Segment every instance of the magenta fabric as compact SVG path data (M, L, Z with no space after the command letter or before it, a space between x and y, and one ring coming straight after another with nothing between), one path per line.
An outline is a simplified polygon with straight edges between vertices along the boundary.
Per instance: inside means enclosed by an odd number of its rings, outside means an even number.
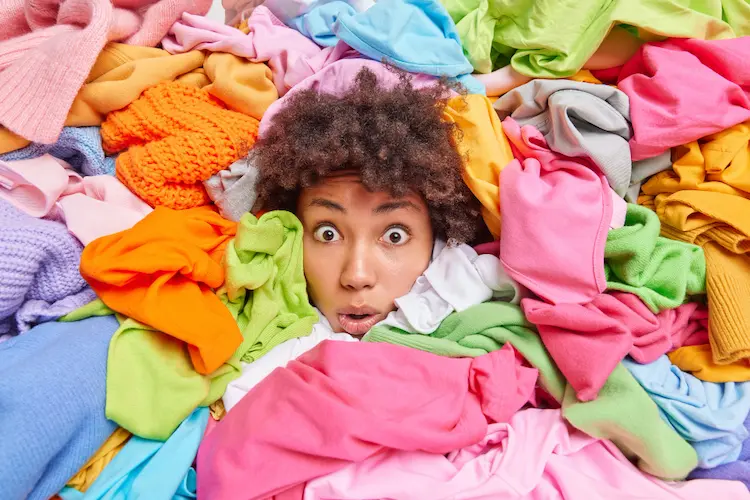
M705 307L696 303L686 303L676 309L662 311L656 315L634 294L617 292L610 294L599 294L588 304L568 304L552 305L533 299L523 299L522 306L527 319L536 326L542 341L562 373L576 392L579 400L588 401L595 399L617 364L630 354L638 363L651 363L664 354L682 346L708 343L707 323L708 315Z
M186 13L172 27L162 41L163 48L173 54L196 50L207 50L217 52L227 52L257 62L267 62L273 74L274 83L281 97L295 84L308 76L303 70L311 65L305 62L307 59L320 60L324 51L313 42L297 31L288 27L274 16L268 8L262 5L255 8L248 19L248 35L233 27L227 26L207 18ZM325 54L330 55L331 50L325 50ZM293 75L287 74L294 69Z
M662 42L644 44L636 55L622 67L618 80L618 88L630 97L630 111L634 134L630 141L633 161L657 156L671 148L723 130L750 119L750 48L750 37L719 40L672 39Z
M100 0L3 0L0 4L0 123L17 134L33 142L48 144L55 143L61 132L71 105L100 53L108 41L119 41L132 45L156 46L177 18L185 11L201 15L205 14L211 6L211 0L128 0L124 1Z
M636 499L662 500L749 499L750 494L742 483L733 481L707 480L682 483L668 483L641 472L609 441L596 439L567 425L559 410L526 409L516 414L509 423L489 425L487 434L481 442L453 452L446 456L419 451L384 450L360 463L350 465L335 473L309 482L305 489L304 500L359 500L364 499L435 500L484 499L573 500L590 499L629 500Z
M604 271L604 249L609 226L612 219L612 201L609 184L589 158L570 158L550 150L542 134L532 126L520 127L516 121L509 117L502 122L504 131L512 147L515 159L504 168L500 176L500 205L502 209L500 258L508 274L541 298L553 304L570 303L587 303L607 288Z
M523 366L509 343L497 351L475 358L447 358L405 347L382 343L357 343L325 341L284 368L279 368L251 390L204 439L198 453L198 497L204 500L261 499L280 494L285 498L300 497L304 482L336 471L388 449L444 454L479 442L486 434L488 421L506 422L529 400L537 379L537 370Z

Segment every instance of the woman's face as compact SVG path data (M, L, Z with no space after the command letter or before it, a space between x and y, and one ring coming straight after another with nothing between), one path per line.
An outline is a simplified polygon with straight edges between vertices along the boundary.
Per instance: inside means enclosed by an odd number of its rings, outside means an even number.
M316 185L303 190L298 202L297 213L304 227L304 269L311 299L329 321L334 331L362 335L395 308L394 299L406 294L429 264L433 245L433 235L427 206L418 194L410 194L402 198L394 198L384 192L368 192L355 174L339 174L325 179Z

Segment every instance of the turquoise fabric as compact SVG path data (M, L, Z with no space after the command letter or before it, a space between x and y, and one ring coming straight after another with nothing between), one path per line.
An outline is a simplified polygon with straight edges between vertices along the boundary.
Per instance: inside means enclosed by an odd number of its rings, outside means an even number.
M196 499L196 475L192 466L209 420L209 408L198 408L187 417L168 440L164 442L144 439L136 436L132 437L125 446L105 468L96 480L85 493L67 487L58 494L64 500L124 500L139 498L153 500Z

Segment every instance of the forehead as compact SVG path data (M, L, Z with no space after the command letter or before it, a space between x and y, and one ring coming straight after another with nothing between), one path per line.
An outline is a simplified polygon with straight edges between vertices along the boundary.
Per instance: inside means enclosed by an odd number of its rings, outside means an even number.
M427 208L421 196L413 192L408 192L404 197L396 198L384 191L371 192L361 183L359 177L353 174L341 174L323 179L315 185L302 190L299 201L299 208L304 209L310 205L314 199L323 199L333 201L349 211L355 212L360 211L371 211L386 203L396 201L409 201L426 212Z

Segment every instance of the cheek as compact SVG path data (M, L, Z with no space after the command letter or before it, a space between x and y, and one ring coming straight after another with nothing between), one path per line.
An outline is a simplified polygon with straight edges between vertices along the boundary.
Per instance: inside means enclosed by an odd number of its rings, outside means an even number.
M325 256L314 244L307 244L306 240L303 252L303 261L304 271L310 297L315 306L322 310L327 309L327 302L330 302L337 283L337 277L334 271L335 266L328 251Z
M384 276L384 285L383 289L388 291L390 296L389 298L390 302L399 297L408 293L411 289L418 277L425 271L429 264L432 251L432 241L427 241L417 246L415 245L409 252L397 256L388 266L384 266L383 270Z

